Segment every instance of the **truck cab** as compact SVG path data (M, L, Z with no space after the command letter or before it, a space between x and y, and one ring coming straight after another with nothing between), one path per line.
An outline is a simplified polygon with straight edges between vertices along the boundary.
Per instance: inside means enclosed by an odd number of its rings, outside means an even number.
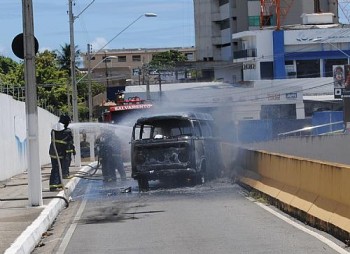
M138 181L139 189L142 191L148 190L150 180L174 180L180 178L188 180L195 184L201 184L220 175L221 171L220 162L219 140L215 135L213 129L213 119L210 114L204 113L195 113L182 113L162 114L139 118L133 126L131 145L131 155L132 177Z

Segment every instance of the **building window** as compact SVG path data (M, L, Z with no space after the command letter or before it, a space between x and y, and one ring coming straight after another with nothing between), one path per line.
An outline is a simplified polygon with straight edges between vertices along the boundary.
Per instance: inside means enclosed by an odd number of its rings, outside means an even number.
M249 26L260 26L260 16L249 16L248 18Z
M194 61L194 54L192 53L185 53L185 56L188 61Z
M225 4L229 3L229 0L219 0L219 6L221 6Z
M261 79L272 79L274 78L273 73L274 72L273 69L273 62L261 62L260 65Z
M261 119L296 119L296 105L294 104L281 104L277 105L261 105L261 110L260 115Z
M226 20L222 20L220 23L220 30L222 30L230 28L230 24L229 19L224 19Z
M126 56L118 56L118 62L126 62Z
M104 63L105 62L107 63L111 62L111 59L106 56L103 56L102 58Z
M135 62L141 62L141 55L133 55L132 57L132 61Z
M321 77L320 72L320 60L316 59L318 60L296 60L297 78L314 78Z
M238 31L237 18L236 17L232 17L232 27L233 33L237 33Z

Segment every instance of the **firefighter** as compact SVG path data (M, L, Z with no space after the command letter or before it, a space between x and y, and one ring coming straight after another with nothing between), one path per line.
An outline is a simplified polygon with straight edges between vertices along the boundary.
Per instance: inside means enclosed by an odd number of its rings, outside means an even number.
M122 180L126 180L126 175L123 164L122 159L120 146L120 142L114 132L110 130L105 130L100 136L97 142L98 146L98 154L100 162L101 162L103 179L106 182L113 182L117 180L116 172L116 168Z
M72 132L70 128L68 128L69 123L70 125L71 120L69 116L67 115L62 115L60 121L60 122L64 124L64 128L67 135L68 137L69 135L67 146L66 154L64 164L62 168L62 171L63 179L69 179L70 177L69 167L70 167L72 159L72 155L75 156L76 154L75 147L74 145Z
M73 142L73 138L71 130L68 128L64 128L68 126L70 119L67 115L62 115L60 118L58 123L54 125L53 129L51 131L51 142L49 150L49 154L51 158L51 162L52 166L49 184L50 191L55 191L63 189L63 184L62 186L61 178L63 171L66 166L67 154L67 150L69 150L70 146ZM60 166L62 171L60 173Z

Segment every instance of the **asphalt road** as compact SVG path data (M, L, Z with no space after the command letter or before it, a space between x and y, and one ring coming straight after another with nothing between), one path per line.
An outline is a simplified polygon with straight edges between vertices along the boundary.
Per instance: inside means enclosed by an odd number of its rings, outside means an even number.
M87 180L81 181L74 194L70 207L61 213L53 227L43 239L42 246L37 248L33 253L140 253L144 254L151 253L289 253L346 253L345 245L325 233L305 226L274 208L255 201L240 186L231 183L229 179L221 178L203 185L193 187L184 185L168 188L156 182L151 183L151 190L146 193L139 193L136 182L131 179L124 182L118 180L117 184L105 185L101 181ZM131 192L121 193L130 186Z

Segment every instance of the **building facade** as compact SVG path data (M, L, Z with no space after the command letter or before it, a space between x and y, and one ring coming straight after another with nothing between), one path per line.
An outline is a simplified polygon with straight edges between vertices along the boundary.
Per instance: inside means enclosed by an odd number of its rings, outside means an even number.
M241 56L237 55L233 60L242 70L242 81L280 79L333 77L333 66L338 65L347 65L350 54L350 28L337 24L324 24L322 25L304 25L289 27L289 29L277 31L273 30L248 31L239 33L233 35L233 39L245 42L248 51L255 51L255 56Z
M238 57L255 57L256 52L250 49L246 41L240 38L235 36L235 34L246 31L255 31L268 28L274 28L277 24L277 18L276 7L273 0L259 1L215 0L194 0L195 30L197 60L204 62L202 65L207 71L213 73L213 79L221 80L232 83L238 82L243 80L242 66L236 64L233 60ZM288 0L281 1L280 22L283 26L301 24L302 20L301 16L303 13L328 12L333 13L333 20L336 24L338 20L337 1L333 0L305 1L299 1Z
M152 73L147 70L147 64L151 61L154 54L171 50L175 50L184 54L188 62L194 62L196 58L196 52L194 47L185 48L179 47L177 48L164 48L120 49L113 49L97 52L92 52L90 55L90 62L87 54L82 55L84 68L81 71L88 72L89 65L90 68L92 80L102 83L105 83L106 87L106 95L101 95L99 100L113 100L117 91L120 90L124 90L125 86L135 84L143 85L158 82L159 77L158 73ZM163 75L161 78L163 82L173 82L178 80L171 80L173 79L179 79L179 76L171 75ZM186 78L183 73L182 78Z

